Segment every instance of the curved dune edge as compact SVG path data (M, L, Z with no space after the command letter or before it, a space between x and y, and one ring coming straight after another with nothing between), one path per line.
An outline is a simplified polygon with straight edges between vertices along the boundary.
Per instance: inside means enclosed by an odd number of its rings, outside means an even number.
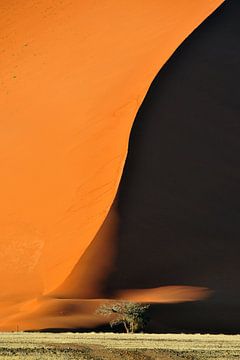
M51 2L46 0L39 4L33 0L26 5L16 3L2 8L1 22L4 30L0 45L4 75L2 82L4 91L0 100L4 117L1 146L1 163L4 173L1 190L1 254L3 258L0 274L4 290L1 299L1 318L18 312L22 302L53 290L60 285L89 245L105 217L116 192L125 160L128 138L132 122L152 79L177 47L222 1L200 1L193 3L189 0L179 5L177 1L169 6L164 1L139 3L133 1L127 10L118 4L105 1L104 5L89 4L85 5L63 2L52 7Z
M79 261L84 255L88 250L94 240L99 237L104 238L102 244L103 247L105 245L103 243L106 237L110 238L109 234L110 232L112 237L114 234L115 226L117 226L117 215L113 209L115 205L116 197L117 192L119 183L121 178L127 154L127 150L129 138L130 133L134 118L155 76L180 44L209 16L225 1L211 1L211 3L205 4L206 8L201 4L194 4L194 7L198 5L203 7L198 9L198 14L191 12L195 10L197 12L196 8L190 8L193 4L189 5L187 0L185 4L187 12L183 15L188 17L185 20L189 21L189 24L182 24L181 32L179 31L180 29L170 29L172 33L168 35L170 35L172 42L173 38L176 42L176 36L182 35L182 38L180 41L175 43L175 48L170 49L164 38L164 48L159 51L159 56L164 56L166 51L170 51L166 58L161 59L160 66L150 79L146 85L144 89L142 89L142 93L138 100L132 110L134 115L130 124L128 128L128 135L126 140L125 138L125 151L123 156L117 173L116 174L116 179L113 193L112 197L112 201L110 201L106 210L105 209L106 215L103 219L102 222L96 230L96 234L89 243L78 260ZM108 245L109 249L105 247L104 249L109 255L105 257L114 256L114 250L109 242ZM50 289L50 293L55 291L57 287ZM179 5L176 3L177 7L175 10L179 11ZM74 268L73 266L68 275L70 275ZM88 264L86 264L87 270L89 272ZM199 15L203 16L204 13L205 17L200 18ZM186 30L185 37L181 34L185 32ZM110 261L107 268L108 270L110 266ZM190 23L192 24L192 28L190 30ZM93 281L97 284L97 279ZM165 7L161 10L167 10ZM93 257L96 258L96 252ZM181 10L184 10L182 3L182 8ZM191 14L192 18L188 18ZM110 224L106 226L106 222ZM102 227L103 229L104 235L102 232ZM89 294L85 297L88 298ZM177 30L179 32L176 34ZM76 262L74 265L78 264ZM60 287L62 285L59 283ZM104 233L107 232L107 235ZM101 277L101 274L98 275Z

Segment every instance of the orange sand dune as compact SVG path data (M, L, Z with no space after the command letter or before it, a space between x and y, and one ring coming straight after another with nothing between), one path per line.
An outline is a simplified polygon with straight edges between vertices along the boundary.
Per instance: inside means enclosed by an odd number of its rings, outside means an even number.
M164 0L122 1L72 1L30 0L26 2L10 0L0 4L0 47L1 85L0 106L1 110L0 153L1 180L0 195L0 250L1 314L18 313L22 301L28 301L55 289L65 280L94 237L105 218L116 192L126 155L129 132L136 113L152 80L160 68L186 36L210 14L223 1L219 0L185 0L168 2Z

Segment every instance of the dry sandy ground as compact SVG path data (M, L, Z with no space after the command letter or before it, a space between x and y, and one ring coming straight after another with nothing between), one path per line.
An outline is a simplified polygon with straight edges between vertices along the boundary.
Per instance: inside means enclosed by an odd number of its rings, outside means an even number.
M2 333L0 337L0 359L26 359L30 360L45 359L62 359L113 360L121 359L132 360L136 359L141 360L149 360L153 359L166 360L179 360L183 359L194 360L233 360L240 359L240 336L218 335L203 335L167 334L163 335L159 334L136 334L132 335L124 334L98 333L79 334L67 333L58 334L40 333Z

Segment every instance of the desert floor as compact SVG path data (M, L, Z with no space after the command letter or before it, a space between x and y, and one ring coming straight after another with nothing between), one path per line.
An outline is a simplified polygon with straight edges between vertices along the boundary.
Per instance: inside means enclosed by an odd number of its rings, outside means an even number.
M126 360L149 360L153 359L166 360L179 360L184 359L195 360L233 360L240 359L240 335L231 336L227 335L211 335L159 334L136 334L132 335L124 334L102 333L63 333L59 334L47 333L2 333L0 336L0 359L20 359L37 360L56 359L60 360L64 359L109 360L115 360L119 359Z

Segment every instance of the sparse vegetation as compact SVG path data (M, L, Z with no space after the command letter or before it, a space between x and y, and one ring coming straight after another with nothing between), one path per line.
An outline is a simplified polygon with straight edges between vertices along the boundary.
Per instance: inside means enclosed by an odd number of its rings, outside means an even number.
M111 327L118 325L123 324L124 328L127 333L134 333L143 330L149 320L148 312L150 305L144 305L136 303L130 302L122 301L115 303L109 303L101 305L97 310L97 313L105 316L110 317L110 322Z
M59 334L49 333L0 333L0 360L84 360L181 360L236 360L240 359L240 336L220 335L210 335L158 334L133 334L93 333L63 333Z

